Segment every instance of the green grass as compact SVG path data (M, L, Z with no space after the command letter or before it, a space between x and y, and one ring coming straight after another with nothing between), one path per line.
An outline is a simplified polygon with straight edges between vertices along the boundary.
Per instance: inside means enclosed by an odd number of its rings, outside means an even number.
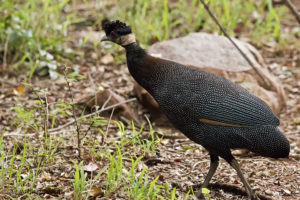
M6 67L12 70L17 70L21 72L29 72L30 79L36 69L36 68L44 66L55 68L58 60L56 55L61 54L64 50L61 44L68 39L67 29L72 20L72 14L63 14L63 10L68 4L70 0L45 0L41 1L33 0L22 1L18 0L6 0L1 2L0 7L0 12L1 16L0 21L0 48L1 55L0 60Z
M72 188L72 198L78 200L88 199L92 188L99 184L102 186L97 186L105 191L104 195L108 198L113 198L117 194L130 199L177 199L178 195L175 188L170 187L167 183L159 182L159 176L152 174L144 163L144 157L155 157L161 139L155 137L155 131L147 118L149 124L145 124L138 128L133 122L127 128L122 122L116 121L112 121L117 129L119 139L115 141L115 136L111 139L111 134L116 134L106 132L109 121L99 116L91 117L84 120L79 120L80 125L87 124L93 125L91 129L97 132L97 135L103 136L105 143L96 142L93 134L86 135L85 131L80 132L80 137L82 137L82 143L89 144L86 146L80 146L83 155L89 155L95 158L95 162L103 162L103 166L94 172L95 176L93 175L88 176L84 168L88 161L82 158L78 158L78 155L72 155L71 162L64 156L63 149L67 146L76 144L76 131L72 134L63 132L60 136L53 137L47 130L47 135L43 134L45 130L45 124L44 120L48 114L48 119L55 115L56 119L65 118L65 113L71 113L72 108L71 103L58 103L50 106L47 114L44 109L45 105L45 101L36 101L34 106L29 107L17 105L14 109L16 115L15 120L16 128L20 129L24 135L21 140L16 139L13 145L8 145L11 141L6 141L5 130L0 137L0 165L1 169L0 176L0 189L1 193L0 197L11 198L13 199L20 196L25 196L30 199L39 199L40 189L42 183L50 183L61 178L51 174L51 169L55 170L56 168L60 170L59 174L70 173L69 188ZM140 138L144 131L147 131L149 137L145 139ZM49 188L55 189L61 192L61 198L64 194L62 189L57 189L57 185ZM60 169L65 167L73 169L69 172ZM192 193L190 191L185 195L187 200ZM45 178L45 174L51 177L52 181ZM31 133L36 133L37 136L32 137ZM47 128L53 126L53 124L49 124ZM60 110L59 114L56 113Z
M200 1L196 0L189 1L181 0L175 3L171 3L166 0L162 1L156 0L140 0L129 2L124 0L120 0L118 5L122 5L112 18L117 18L125 21L132 26L138 38L142 44L146 46L153 41L161 41L180 36L196 31L216 32L218 29L204 8ZM276 39L281 39L280 20L278 20L283 18L287 11L285 7L274 8L271 0L254 1L226 0L209 0L209 5L212 11L218 18L223 26L226 28L230 35L235 36L241 33L236 33L235 30L238 26L243 28L243 32L250 32L249 37L257 39L253 42L259 44L263 42L258 40L257 35L265 37L267 39L275 38ZM253 15L260 16L256 19Z
M144 124L138 130L133 122L128 128L121 122L117 121L113 121L120 134L119 140L114 142L107 134L106 129L109 122L102 117L98 116L83 120L79 120L80 124L86 123L92 125L92 130L97 130L97 134L102 135L106 141L104 146L97 142L93 136L83 136L87 133L80 132L83 143L90 144L86 147L80 146L85 155L91 155L97 160L101 160L106 164L96 172L96 176L88 177L84 170L85 160L74 155L71 164L65 159L60 149L68 145L73 145L76 138L76 133L73 134L71 138L64 133L60 136L54 137L49 134L45 135L44 132L48 132L48 127L53 127L54 122L45 127L45 118L51 119L52 115L58 120L66 117L67 113L71 114L72 108L71 103L66 103L60 102L50 106L47 112L44 110L45 106L45 101L36 100L35 105L28 108L20 105L14 108L15 114L15 127L20 129L24 135L23 140L16 140L12 146L8 145L10 141L5 141L4 130L0 138L0 165L1 169L0 178L1 182L0 187L1 193L0 197L4 197L15 198L19 196L26 196L29 198L39 198L39 190L36 186L51 180L43 180L45 172L52 174L47 171L48 167L55 166L58 160L64 160L64 165L71 167L72 169L71 175L72 179L70 183L73 189L73 198L77 200L89 199L89 192L95 184L99 184L100 180L104 181L105 196L109 198L114 194L119 193L126 196L130 199L166 199L163 195L172 196L172 200L176 196L173 188L157 183L159 176L154 176L148 172L147 166L143 164L144 155L154 155L160 140L154 136L155 131L148 120L148 125L149 139L140 139L141 135L145 128ZM26 136L26 135L36 133L38 137Z
M49 71L52 78L55 78L57 69L62 61L69 58L64 55L67 48L65 42L72 37L68 32L70 24L81 19L80 13L64 11L76 6L77 1L60 0L47 0L43 1L33 0L24 1L14 0L7 0L0 4L0 13L2 16L0 19L0 60L6 68L22 72L26 71L30 80L37 70L39 75L46 75ZM167 0L138 0L134 1L118 0L113 6L117 8L106 14L112 8L103 6L101 8L89 11L96 14L97 21L94 25L98 25L105 16L111 19L119 19L125 21L132 26L136 35L142 46L146 47L156 41L160 41L184 35L196 31L215 32L219 30L205 10L199 0L193 0L189 1L181 0L172 3ZM251 1L229 0L209 0L209 6L227 30L231 36L238 36L241 31L247 34L254 44L259 45L266 41L274 40L284 40L281 35L280 20L284 18L288 12L285 6L274 7L271 0ZM88 34L82 42L84 44L89 36ZM95 49L99 42L93 44ZM89 4L88 0L84 3Z
M75 162L75 171L73 187L74 187L74 192L73 196L74 200L79 200L83 199L83 193L86 189L86 175L82 166L83 164L83 162L80 162L80 163L78 166Z

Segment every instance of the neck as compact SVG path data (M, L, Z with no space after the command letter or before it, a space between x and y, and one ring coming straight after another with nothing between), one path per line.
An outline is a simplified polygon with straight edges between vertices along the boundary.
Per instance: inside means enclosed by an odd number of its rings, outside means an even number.
M136 58L144 56L147 54L145 50L142 48L141 48L139 44L135 42L123 46L126 50L126 55L128 60L128 56L131 57L138 57Z
M146 51L139 46L140 45L135 42L123 47L126 49L127 64L130 71L134 68L140 67L138 66L142 65L143 58L147 55Z
M133 43L136 43L136 40L134 35L132 34L127 34L129 35L121 36L119 39L121 40L117 43L122 44L120 45L124 47Z
M133 43L126 46L125 47L126 51L127 63L129 71L136 81L146 89L148 90L152 87L148 87L150 83L150 77L153 72L151 68L153 61L146 51L140 47L137 43Z

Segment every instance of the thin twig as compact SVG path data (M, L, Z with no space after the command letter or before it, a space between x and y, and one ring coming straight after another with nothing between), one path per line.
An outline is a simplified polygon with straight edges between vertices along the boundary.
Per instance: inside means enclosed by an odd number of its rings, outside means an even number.
M111 121L114 111L115 108L112 108L112 111L107 125L106 134L104 135L108 135L108 132ZM102 145L104 142L104 137L103 135L101 142Z
M270 88L271 86L271 84L265 80L265 79L260 70L256 67L254 65L244 52L239 47L232 39L227 33L225 29L220 23L218 19L216 17L211 11L207 4L206 4L204 0L200 0L204 6L204 7L212 18L217 25L218 25L220 29L223 33L230 41L236 48L248 63L258 75L267 87Z
M3 62L3 70L5 70L7 66L7 57L8 49L8 45L10 38L11 34L9 34L5 43L4 49Z
M101 109L104 109L111 99L112 97L112 93L113 92L109 91L110 95L109 96L102 106ZM96 96L97 98L97 95Z
M82 138L82 139L85 138L88 133L94 124L95 121L92 121L89 126L85 134Z
M101 109L104 109L110 100L112 96L112 94L111 92L109 96L102 106ZM94 122L93 120L92 122L89 126L85 134L82 138L85 138L92 126L93 126ZM97 98L97 95L94 96ZM97 100L96 101L97 103Z
M136 98L132 98L130 99L129 99L125 101L115 104L99 110L95 112L88 114L78 118L78 120L81 120L92 116L100 113L111 109L126 103L128 103L136 100ZM52 132L57 131L71 125L71 124L75 123L75 120L73 120L59 127L47 130L49 131L47 132Z
M45 113L44 124L44 139L46 139L48 134L48 116L49 118L48 109L48 104L47 100L46 91L44 90L45 106L45 111L44 115ZM37 96L41 103L41 105L44 105L43 101L44 102L40 95L39 96L38 91L41 91L39 90L35 90L31 87L33 94L35 94Z
M74 122L76 126L77 137L77 141L78 155L80 159L81 157L81 153L80 146L81 142L80 133L80 128L78 123L77 120L75 109L73 94L71 91L70 83L69 82L67 76L67 68L65 67L64 73L64 77L67 83L69 93L71 94L71 98L72 102L71 104L74 120Z
M44 138L46 139L48 136L48 129L49 113L49 105L48 103L46 91L44 94L45 102L45 116L46 114L44 121L45 119L44 130Z
M291 11L295 17L299 24L300 24L300 15L298 11L297 10L297 9L290 0L284 0L284 1L287 6Z

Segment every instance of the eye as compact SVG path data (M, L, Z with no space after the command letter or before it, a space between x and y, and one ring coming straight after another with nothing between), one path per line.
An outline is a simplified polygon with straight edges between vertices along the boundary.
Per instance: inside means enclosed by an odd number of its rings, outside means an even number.
M110 34L110 37L114 39L115 38L117 37L116 33L112 31Z

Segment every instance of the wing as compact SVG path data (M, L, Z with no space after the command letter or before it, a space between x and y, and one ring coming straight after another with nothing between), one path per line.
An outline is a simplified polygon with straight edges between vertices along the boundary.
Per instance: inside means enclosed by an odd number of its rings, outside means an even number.
M190 112L202 122L216 125L246 127L266 125L272 125L277 126L280 124L278 119L269 107L264 101L248 92L247 90L225 78L217 76L213 74L205 72L200 72L201 76L194 79L190 79L189 87L194 86L192 89L187 92L182 91L185 96L186 102L182 102L182 104L187 104L186 108L186 112Z
M279 126L279 120L273 113L267 104L257 97L251 94L245 89L229 80L211 73L198 70L172 62L172 70L168 67L162 67L166 72L155 81L161 81L158 88L151 93L168 116L169 119L173 118L174 123L178 118L187 116L191 119L197 119L204 123L226 126L245 127L268 125ZM170 95L170 91L172 91L172 98Z
M272 125L277 126L280 124L278 119L273 113L266 103L260 99L248 93L248 94L244 92L233 95L231 94L224 95L223 100L219 103L214 102L208 103L206 107L201 115L199 120L205 123L209 123L211 124L219 122L225 124L218 124L220 125L229 126L246 127L266 125Z

